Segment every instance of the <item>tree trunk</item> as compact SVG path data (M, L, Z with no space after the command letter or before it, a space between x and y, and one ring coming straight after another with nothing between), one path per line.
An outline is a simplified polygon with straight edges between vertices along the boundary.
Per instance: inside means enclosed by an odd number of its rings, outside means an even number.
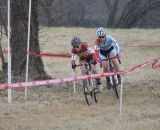
M4 55L2 49L1 42L3 33L2 26L1 24L0 27L0 57L2 64L2 68L5 73L7 68L7 63L5 61Z
M107 0L105 0L106 4L110 11L107 23L107 27L115 27L115 17L116 15L119 2L119 0L114 0L114 1L113 5L109 4L111 2Z
M6 11L7 13L6 1L4 0L2 1L0 1L0 23L3 27L6 34L7 34L7 18Z
M1 59L3 72L6 72L7 66L7 64L5 60L4 55L2 51L3 47L2 49L1 41L4 33L5 36L7 36L7 24L6 9L6 4L4 0L2 1L0 1L0 57ZM5 32L3 32L4 29Z
M29 0L13 0L11 6L11 13L12 11L11 18L11 33L12 31L11 38L11 42L12 62L12 74L16 79L21 77L22 78L18 80L23 80L25 79L25 75L27 56L27 46L28 26L28 14ZM38 33L39 32L38 25L38 21L37 4L38 0L32 0L32 4L31 11L32 9L31 16L31 26L30 45L30 51L36 53L40 53L40 49ZM43 63L40 57L31 57L30 55L29 60L29 78L34 79L44 79L49 78L45 72Z

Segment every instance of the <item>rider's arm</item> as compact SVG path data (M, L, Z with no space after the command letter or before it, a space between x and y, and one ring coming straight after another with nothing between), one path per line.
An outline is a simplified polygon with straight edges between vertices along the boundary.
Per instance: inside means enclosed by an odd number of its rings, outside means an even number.
M118 55L119 52L120 54L120 48L119 44L115 39L115 37L114 39L111 35L110 37L111 43L112 45L115 49Z
M76 55L73 53L71 53L71 63L76 63Z
M94 59L98 58L99 56L99 47L100 41L101 40L97 39L94 44L94 51L95 49Z
M76 50L73 48L72 47L71 54L71 64L75 64L76 62L76 56L77 58Z
M72 69L75 69L76 67L76 54L75 54L71 52L71 65Z
M89 54L94 54L95 53L94 48L93 50L90 46L89 48L88 46L87 51Z
M114 41L113 43L112 41L113 46L117 52L118 53L120 53L120 47L118 43L119 42Z
M93 55L93 58L99 63L103 62L102 61L100 57L99 56L99 48L100 40L98 38L95 42L94 48L95 52Z
M95 60L98 56L99 58L99 49L98 45L95 44L94 46L95 54L94 52L93 57Z
M118 59L121 59L122 56L120 52L120 46L116 40L112 37L111 38L111 43L114 48L115 48L117 55L116 55Z

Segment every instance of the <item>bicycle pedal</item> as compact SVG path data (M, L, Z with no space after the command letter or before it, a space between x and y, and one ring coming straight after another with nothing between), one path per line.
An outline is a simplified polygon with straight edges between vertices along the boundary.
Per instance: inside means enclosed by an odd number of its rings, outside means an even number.
M98 89L98 90L95 91L95 93L102 93L102 91Z
M84 93L91 94L91 92L94 90L92 89L87 89L87 91L86 89Z

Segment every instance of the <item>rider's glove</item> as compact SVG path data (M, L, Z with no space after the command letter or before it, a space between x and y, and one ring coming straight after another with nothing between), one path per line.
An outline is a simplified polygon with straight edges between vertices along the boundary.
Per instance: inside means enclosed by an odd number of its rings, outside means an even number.
M102 59L99 57L97 57L96 60L98 63L102 63Z
M72 60L71 63L72 69L75 69L76 67L76 65L75 60Z
M117 56L118 59L121 59L122 57L121 53L118 53Z
M92 61L93 65L96 65L97 63L97 62L94 58Z
M72 69L75 69L76 68L76 64L72 64Z

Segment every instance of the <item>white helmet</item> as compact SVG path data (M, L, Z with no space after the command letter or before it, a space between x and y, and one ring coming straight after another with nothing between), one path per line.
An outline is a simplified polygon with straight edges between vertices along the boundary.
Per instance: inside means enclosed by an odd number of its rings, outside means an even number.
M105 36L106 34L106 29L102 27L99 27L96 32L96 35L99 36Z

